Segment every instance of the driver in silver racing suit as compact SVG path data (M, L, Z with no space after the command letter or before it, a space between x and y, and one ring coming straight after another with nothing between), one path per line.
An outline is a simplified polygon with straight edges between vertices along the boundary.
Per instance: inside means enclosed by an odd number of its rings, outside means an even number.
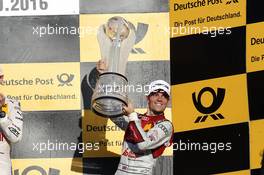
M19 142L18 141L22 139L22 134L23 120L22 113L20 109L20 105L18 101L14 100L11 100L7 98L1 93L0 94L0 174L3 175L11 175L12 173L11 158L10 160L11 143ZM0 69L0 84L3 80L4 76L1 66Z
M136 174L147 175L151 175L156 162L157 157L161 156L166 147L170 146L172 143L173 127L171 122L165 118L164 113L168 103L170 95L170 85L166 82L162 80L156 80L151 83L147 98L148 105L146 114L141 115L134 112L134 106L130 103L126 106L123 107L124 113L126 115L119 117L110 119L123 130L125 130L125 132L121 158L115 175L132 175ZM104 60L100 60L97 64L97 70L101 73L106 69L106 65Z

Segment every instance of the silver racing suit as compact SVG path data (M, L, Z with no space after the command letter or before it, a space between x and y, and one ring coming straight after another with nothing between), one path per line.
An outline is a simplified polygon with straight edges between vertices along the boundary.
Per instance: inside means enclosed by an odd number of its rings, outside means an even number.
M146 175L151 175L156 162L156 158L160 156L163 152L165 148L171 145L172 141L173 127L170 121L166 120L164 116L154 116L140 115L134 112L129 115L129 117L125 116L110 119L122 129L125 130L125 134L124 139L121 158L115 175L133 175L137 174Z
M11 147L11 143L19 142L18 141L22 139L22 134L23 120L22 113L20 108L20 104L19 102L15 100L11 100L7 98L5 98L5 103L2 107L2 112L3 110L6 114L5 118L0 118L0 174L3 175L11 175L12 173L11 162L10 155Z

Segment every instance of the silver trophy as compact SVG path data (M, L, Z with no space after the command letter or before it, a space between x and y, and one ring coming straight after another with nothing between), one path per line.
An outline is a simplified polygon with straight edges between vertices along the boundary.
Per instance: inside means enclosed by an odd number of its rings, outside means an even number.
M100 74L92 97L92 108L94 112L101 116L106 117L116 117L122 115L122 106L127 105L128 99L126 89L128 82L125 76L127 62L129 54L134 46L136 37L134 25L119 16L110 18L106 24L99 26L97 38L99 43L101 54L101 58L105 59L108 66L108 70L104 73Z

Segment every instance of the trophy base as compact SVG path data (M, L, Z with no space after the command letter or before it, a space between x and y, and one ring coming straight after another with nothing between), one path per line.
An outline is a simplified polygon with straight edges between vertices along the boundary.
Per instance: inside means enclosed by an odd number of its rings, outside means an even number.
M98 82L97 82L95 90L92 99L92 110L98 115L104 117L111 118L120 116L124 113L122 109L123 105L127 105L128 99L127 94L125 88L127 85L127 81L126 77L120 74L112 72L108 72L100 75Z
M100 116L110 118L112 118L120 116L123 114L122 107L122 106L126 104L118 99L112 98L102 98L94 101L92 105L93 112Z

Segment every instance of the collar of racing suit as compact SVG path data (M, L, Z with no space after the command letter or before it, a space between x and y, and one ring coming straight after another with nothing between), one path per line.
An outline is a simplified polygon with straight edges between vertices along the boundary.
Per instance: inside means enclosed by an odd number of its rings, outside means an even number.
M139 115L139 119L141 120L141 125L144 130L144 131L148 131L149 130L154 126L155 126L156 123L167 119L165 117L162 113L162 115L153 116L151 115L147 115L145 112L145 114L141 115L143 114Z
M141 126L145 132L147 132L158 123L167 120L164 115L152 116L151 116L144 114L143 115L139 114L138 117L139 118L141 122ZM125 141L135 144L138 143L143 142L144 140L137 128L134 121L130 121L124 137ZM171 145L173 140L173 133L172 135L169 142L151 150L154 159L160 156L161 156L165 149L167 147Z

